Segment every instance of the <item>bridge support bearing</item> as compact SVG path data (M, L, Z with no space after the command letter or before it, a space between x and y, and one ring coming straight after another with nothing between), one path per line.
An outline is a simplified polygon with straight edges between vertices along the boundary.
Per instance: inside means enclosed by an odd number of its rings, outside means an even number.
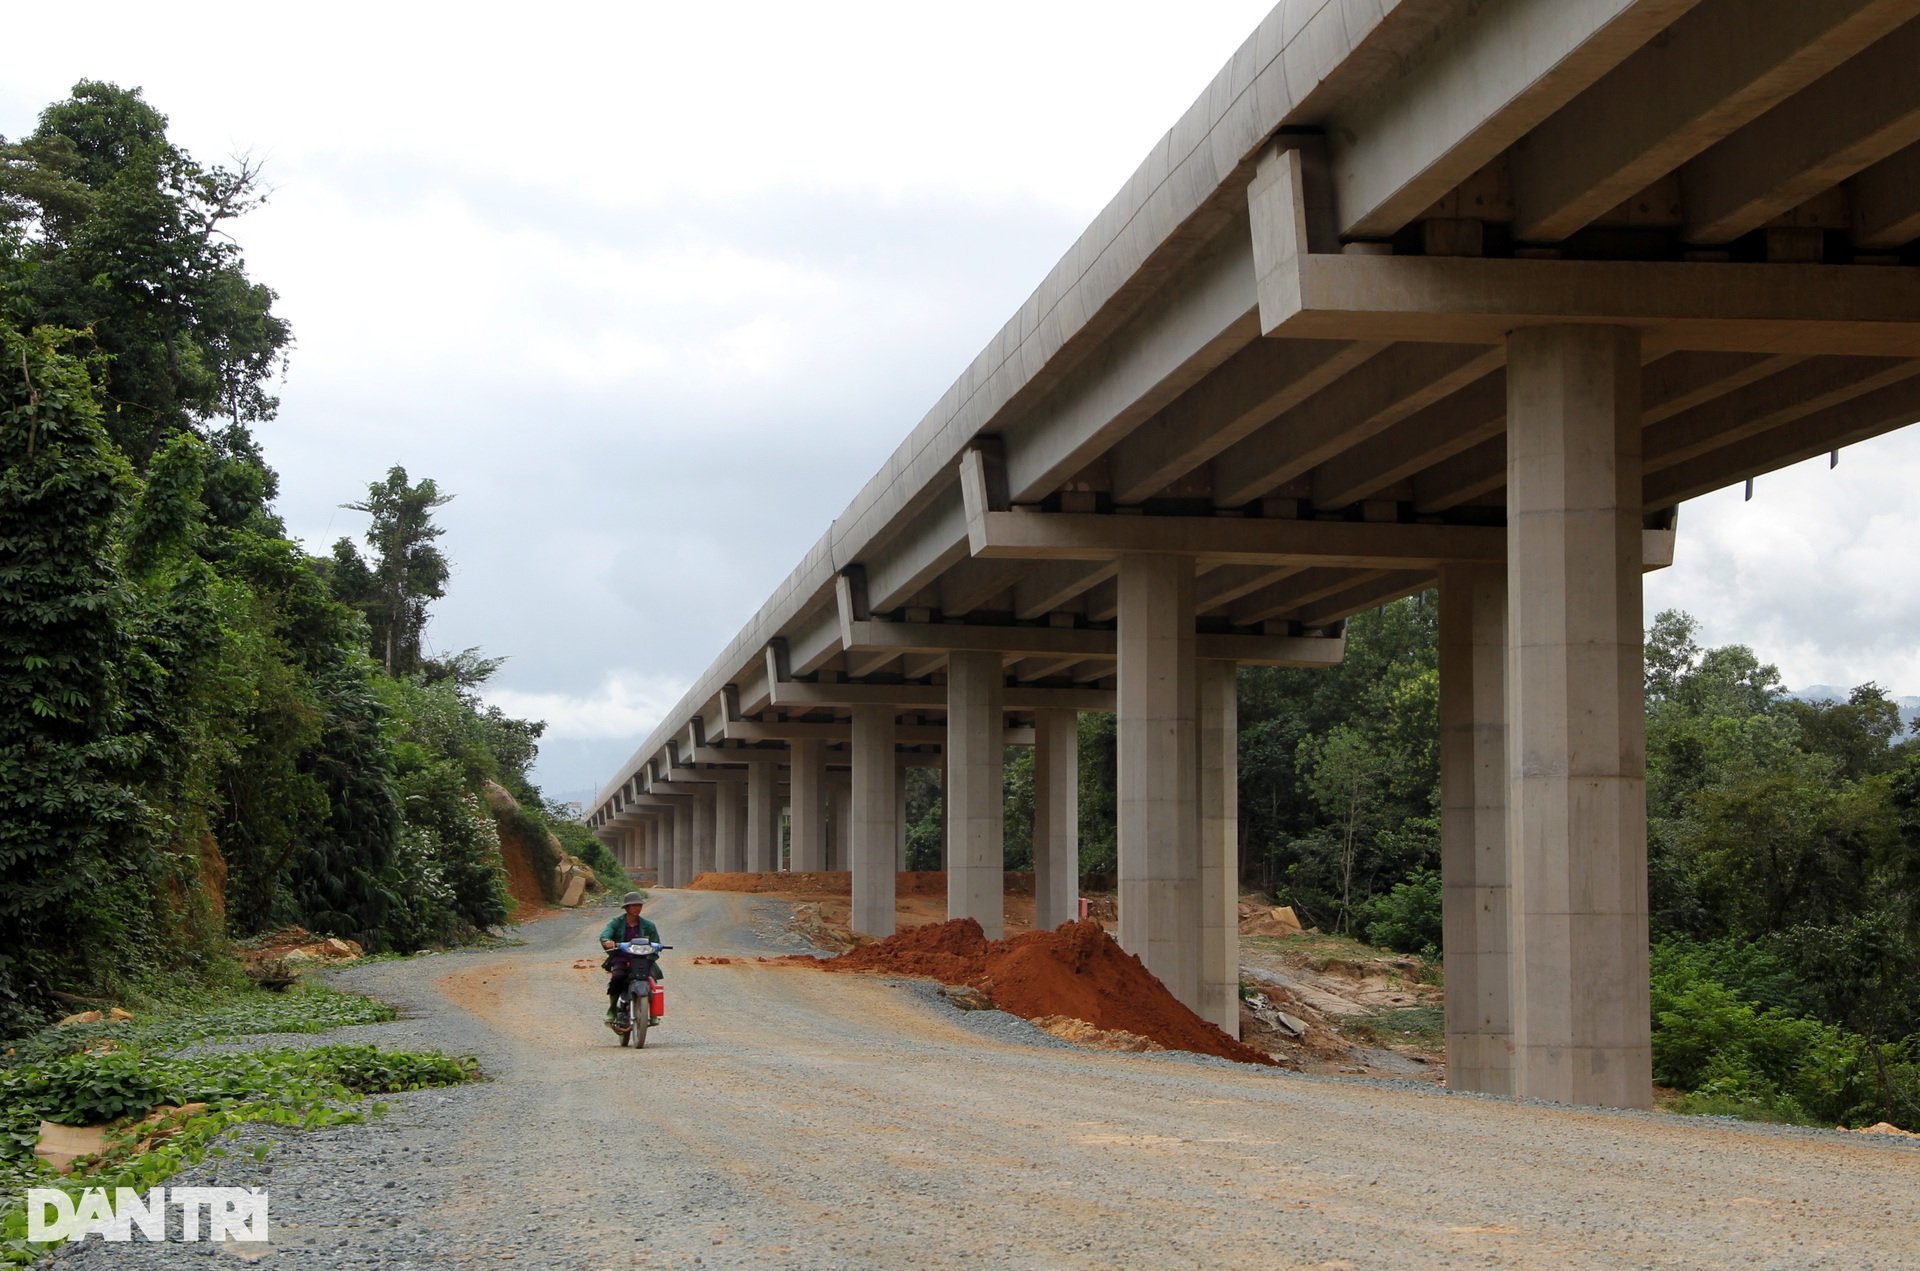
M1035 878L1035 929L1049 931L1077 916L1078 868L1078 712L1063 710L1035 711L1033 863Z
M1442 572L1439 608L1441 816L1443 931L1447 991L1446 1034L1448 1084L1454 1088L1499 1094L1512 1093L1513 1046L1509 990L1506 722L1505 718L1506 578L1502 570L1459 567Z
M1005 735L1001 657L997 652L958 652L951 655L948 666L948 722L946 812L948 828L948 918L974 917L990 941L1004 936L1004 856L1003 752Z
M1197 712L1197 667L1194 636L1194 575L1191 560L1173 555L1130 554L1121 558L1118 571L1117 808L1120 944L1140 958L1181 1003L1200 1009Z
M1517 329L1508 338L1508 685L1508 846L1515 1093L1579 1104L1646 1107L1651 1103L1641 565L1640 339L1630 327L1549 326Z
M790 868L798 873L824 870L826 849L824 812L825 792L824 746L821 741L808 739L790 742L792 769L790 808L791 819Z
M778 868L778 849L780 834L780 801L778 795L778 764L769 758L750 761L748 768L746 869L751 873L771 872Z
M1239 1000L1239 850L1237 784L1237 666L1230 661L1199 661L1197 686L1198 730L1200 1006L1197 1013L1237 1039L1240 1035Z
M850 814L851 924L855 931L885 937L895 932L896 862L899 802L896 795L895 724L892 706L859 706L853 710L853 772L846 809Z

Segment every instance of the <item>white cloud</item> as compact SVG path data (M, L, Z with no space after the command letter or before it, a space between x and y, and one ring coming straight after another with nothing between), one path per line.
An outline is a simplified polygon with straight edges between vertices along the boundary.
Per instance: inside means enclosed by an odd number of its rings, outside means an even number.
M489 686L482 693L483 699L514 718L546 721L547 727L543 740L568 741L633 738L636 742L652 730L685 691L689 683L667 676L623 668L608 672L593 690L583 693L520 690Z
M1703 644L1748 643L1763 660L1774 662L1791 688L1819 683L1849 687L1872 679L1897 694L1920 694L1920 454L1920 428L1911 428L1845 449L1837 469L1823 456L1759 478L1751 502L1736 485L1683 506L1675 567L1647 578L1647 613L1679 607L1699 619Z

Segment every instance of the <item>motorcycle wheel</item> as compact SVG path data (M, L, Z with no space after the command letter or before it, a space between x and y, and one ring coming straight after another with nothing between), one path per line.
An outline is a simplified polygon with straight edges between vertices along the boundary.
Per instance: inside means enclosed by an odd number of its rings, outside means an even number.
M645 1048L649 1025L649 1013L650 1001L643 999L639 1001L631 1001L629 1007L629 1015L632 1022L629 1032L635 1049Z

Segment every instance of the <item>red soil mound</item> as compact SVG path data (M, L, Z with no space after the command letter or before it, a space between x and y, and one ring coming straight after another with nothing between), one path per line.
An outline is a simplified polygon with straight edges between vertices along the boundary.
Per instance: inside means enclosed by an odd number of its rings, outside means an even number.
M1072 1016L1107 1031L1122 1031L1145 1037L1169 1049L1204 1053L1246 1063L1273 1064L1271 1057L1236 1040L1177 1001L1137 957L1126 953L1096 921L1079 921L997 942L987 942L976 921L966 918L908 930L818 964L828 971L866 971L925 978L983 989L999 1008L1023 1017Z
M700 873L686 886L691 890L726 892L773 893L789 896L816 896L849 897L851 893L851 873L844 871L818 872ZM896 894L900 896L943 896L947 893L945 872L903 872L896 875Z

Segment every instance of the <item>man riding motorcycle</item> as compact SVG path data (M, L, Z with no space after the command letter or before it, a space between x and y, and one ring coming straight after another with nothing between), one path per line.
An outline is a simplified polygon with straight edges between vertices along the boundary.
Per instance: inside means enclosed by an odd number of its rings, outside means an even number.
M611 972L607 988L608 1002L606 1021L611 1028L616 1018L616 1005L628 985L632 971L632 959L617 948L620 944L643 939L656 944L662 943L658 929L651 921L641 916L642 907L648 896L645 891L636 890L627 892L623 898L623 914L611 918L600 933L600 946L609 953L602 966ZM650 1017L649 1025L660 1023L659 1017ZM664 980L656 967L654 979Z

